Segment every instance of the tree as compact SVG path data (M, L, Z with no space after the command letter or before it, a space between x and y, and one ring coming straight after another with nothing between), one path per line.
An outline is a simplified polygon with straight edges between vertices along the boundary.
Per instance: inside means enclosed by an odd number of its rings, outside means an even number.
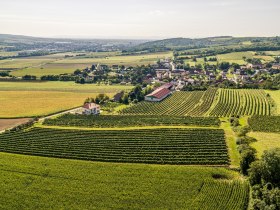
M228 70L230 66L230 63L228 62L223 62L219 64L219 68L222 70Z
M74 75L78 75L81 74L81 70L77 69L74 71Z
M244 175L248 175L248 170L250 166L250 164L254 162L256 160L255 151L251 150L252 149L248 149L244 151L241 154L241 159L240 164L241 170Z

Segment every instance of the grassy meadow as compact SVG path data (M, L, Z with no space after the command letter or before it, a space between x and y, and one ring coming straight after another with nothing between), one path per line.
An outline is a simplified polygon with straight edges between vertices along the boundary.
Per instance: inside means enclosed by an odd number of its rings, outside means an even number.
M111 97L116 93L122 90L130 90L133 86L117 86L97 85L89 84L83 85L72 82L0 82L0 118L30 117L45 115L69 109L76 107L81 105L87 97L93 97L100 93L105 93Z
M248 135L257 139L257 141L252 143L251 146L255 148L257 151L257 153L258 157L262 157L261 156L265 150L271 149L273 148L280 147L280 134L278 133L257 132L256 132L252 132Z
M132 164L103 163L49 158L0 153L1 164L0 167L0 184L1 188L0 195L0 208L11 209L129 209L226 209L245 209L248 196L248 186L246 182L241 180L237 172L234 172L224 168L217 168L190 166L179 166ZM212 177L222 177L222 179L215 179Z

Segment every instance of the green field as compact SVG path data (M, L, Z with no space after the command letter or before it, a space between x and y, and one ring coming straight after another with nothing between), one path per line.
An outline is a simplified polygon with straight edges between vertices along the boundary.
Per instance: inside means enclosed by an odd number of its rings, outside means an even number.
M227 149L224 136L224 131L220 129L183 129L179 128L167 129L146 129L124 130L79 130L39 128L35 127L27 131L9 132L0 135L0 152L7 152L43 156L76 159L111 162L147 163L168 164L196 164L219 165L228 165L228 160Z
M251 58L253 58L254 54L254 52L232 52L234 53L222 54L217 56L218 61L221 62L226 62L242 64L246 64L246 61L244 61L243 57L246 57L246 59Z
M159 59L163 58L172 57L172 52L157 53L149 54L138 55L120 56L118 52L106 53L103 52L99 53L88 53L84 56L77 56L65 58L64 55L76 55L72 53L63 53L51 55L34 57L26 58L20 58L0 61L0 69L8 69L13 68L17 70L10 73L14 76L34 75L39 77L45 75L55 75L67 73L73 73L77 69L82 69L98 63L103 64L110 65L119 65L132 66L152 64L156 62Z
M208 167L155 165L104 163L27 156L0 153L1 164L0 167L0 183L1 188L0 195L1 200L0 205L1 209L85 209L197 209L214 209L235 210L245 209L247 204L249 187L247 183L239 179L238 173L222 168L212 168ZM223 178L214 180L213 176Z
M0 82L0 118L21 117L26 117L41 116L73 108L82 105L85 99L89 97L94 97L100 93L105 93L111 97L116 93L122 90L130 90L133 86L118 86L96 85L91 84L83 85L72 82Z
M257 139L257 141L252 143L251 145L257 150L257 154L259 158L260 158L264 151L267 150L275 148L280 147L280 134L278 133L257 132L256 132L252 132L248 135Z

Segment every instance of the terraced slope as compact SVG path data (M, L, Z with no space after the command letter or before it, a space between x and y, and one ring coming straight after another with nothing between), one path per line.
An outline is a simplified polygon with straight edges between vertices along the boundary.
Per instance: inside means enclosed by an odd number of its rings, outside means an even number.
M33 128L27 131L10 132L0 135L0 151L5 152L34 155L54 157L79 159L99 161L118 162L145 163L170 164L192 164L225 165L229 162L225 140L224 131L220 129L152 129L130 130L94 130L90 131L80 130L51 129L37 128Z

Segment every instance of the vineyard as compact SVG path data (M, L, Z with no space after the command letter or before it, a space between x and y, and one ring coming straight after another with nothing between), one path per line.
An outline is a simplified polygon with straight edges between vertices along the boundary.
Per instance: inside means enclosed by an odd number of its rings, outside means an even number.
M263 115L270 115L272 106L269 96L262 90L249 90L245 89L241 90L223 89L220 89L220 92L217 104L210 113L210 116L224 117L237 116Z
M222 89L210 88L206 91L176 92L161 102L142 102L120 111L120 114L125 115L153 115L192 116L204 116L227 117L234 116L267 115L271 115L272 103L272 99L263 90L241 89L243 90L229 89Z
M161 102L153 103L155 102L142 102L130 107L123 110L119 113L126 115L164 115L181 116L185 115L190 116L204 116L211 106L216 95L217 89L215 88L210 88L206 91L198 91L186 92L182 91L173 93L172 95Z
M246 203L248 203L249 185L242 181L222 182L218 182L206 181L203 186L192 207L192 209L203 209L207 210L222 209L239 210L246 209Z
M117 162L145 163L168 164L196 164L219 165L227 165L229 162L225 140L224 131L220 129L152 129L130 130L114 130L92 131L36 128L36 127L26 131L8 132L0 135L0 152L5 152L34 155L53 157L78 159L98 161Z
M253 131L268 132L280 132L280 116L254 116L248 119L248 121L249 125Z
M70 126L93 127L122 127L145 126L159 126L163 125L174 126L183 126L187 125L200 126L219 126L220 122L219 118L213 117L195 117L173 116L149 116L139 115L135 116L115 115L104 115L94 116L66 114L54 119L46 119L43 124L51 126Z

